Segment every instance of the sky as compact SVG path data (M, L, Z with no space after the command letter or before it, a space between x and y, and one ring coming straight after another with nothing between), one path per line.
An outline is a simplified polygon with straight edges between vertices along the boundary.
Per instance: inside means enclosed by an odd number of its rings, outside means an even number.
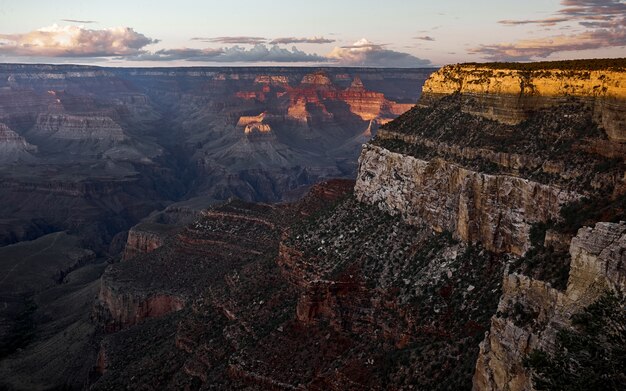
M626 0L333 0L273 1L233 0L226 1L156 0L62 0L0 0L0 62L39 63L69 63L108 66L145 66L298 65L399 67L426 67L465 62L555 60L560 59L626 57Z

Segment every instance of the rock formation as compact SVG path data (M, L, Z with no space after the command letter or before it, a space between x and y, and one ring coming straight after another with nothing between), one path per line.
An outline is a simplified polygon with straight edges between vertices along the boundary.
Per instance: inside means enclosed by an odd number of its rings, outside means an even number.
M22 137L4 124L0 123L0 164L10 164L20 162L31 162L35 160L34 155L37 151L37 147L29 143Z
M38 116L34 132L39 135L56 139L69 140L84 140L95 141L118 142L125 140L126 138L123 131L119 125L114 122L111 118L95 116L80 116L60 114L47 114Z
M564 293L555 289L544 282L516 274L506 275L503 284L503 292L498 309L498 314L492 318L490 331L481 345L481 352L477 362L474 384L474 390L509 390L513 391L533 389L530 372L523 364L523 360L535 349L552 350L559 330L571 327L571 316L578 313L585 307L593 303L608 291L624 291L626 284L625 253L626 249L626 223L597 223L594 228L588 227L581 228L576 236L572 239L569 251L571 256L571 266L567 288ZM532 314L530 318L515 317L516 313Z
M560 209L563 205L579 199L580 195L517 177L502 175L490 175L469 170L442 160L425 161L389 151L379 147L365 145L359 161L360 169L354 193L359 201L375 205L387 213L400 215L411 224L428 224L437 232L450 231L458 238L467 242L480 242L491 251L523 255L529 247L529 232L532 224L558 218Z
M381 128L374 140L363 146L353 194L348 183L334 182L317 185L298 203L271 206L247 204L236 201L213 207L186 229L164 235L160 248L109 268L105 274L97 317L106 331L123 329L104 338L98 366L106 369L93 388L108 389L137 384L139 374L165 366L172 372L152 382L160 387L179 388L210 385L227 388L282 389L421 389L532 390L534 371L524 363L533 352L555 353L560 333L574 328L573 317L610 291L625 289L626 226L624 222L625 167L622 141L610 134L621 125L598 121L598 101L587 96L536 95L535 105L511 110L504 106L519 104L498 88L477 99L474 90L446 89L445 68L428 81L420 104ZM364 82L347 77L333 78L319 73L307 76L301 86L284 92L291 99L287 111L313 125L329 112L334 120L348 118L334 110L331 101L341 94L352 94L351 114L372 114L366 132L380 119L379 98L365 92ZM277 163L284 151L276 139L254 138L284 119L274 113L257 116L255 111L234 119L246 138L223 156L270 152ZM504 65L484 66L504 78L484 82L502 87L516 71ZM352 84L341 90L333 85L339 81ZM621 110L624 101L617 99L612 103ZM137 343L147 347L133 355ZM325 86L312 93L309 85ZM475 69L470 64L453 69Z
M234 199L180 219L167 213L155 214L129 231L124 261L110 264L102 276L92 316L98 337L93 390L149 387L163 389L421 389L532 390L537 373L526 359L533 354L556 355L562 333L576 328L574 318L608 292L625 290L626 194L623 129L623 61L573 63L464 65L442 68L426 83L419 104L389 122L402 108L371 87L374 74L324 70L252 72L246 69L186 70L185 77L200 81L194 91L212 91L206 95L171 90L149 97L161 105L169 99L181 102L176 119L183 119L175 135L186 138L198 170L193 189L211 188L205 202L236 195L247 200L280 197L282 189L295 189L323 177L348 172L350 166L337 163L356 141L376 132L375 138L362 147L356 182L333 180L315 186L300 201L286 204L256 204ZM133 116L120 112L115 120L129 137L149 131L145 124L127 128ZM133 70L132 78L170 77L161 70ZM211 94L226 93L232 100L217 102ZM209 133L193 132L199 123L211 129ZM136 145L137 150L150 151L148 144ZM98 72L83 77L108 77ZM171 206L175 216L184 208ZM10 83L29 79L22 75Z
M567 101L568 97L577 97L589 102L593 107L595 120L605 129L610 140L621 142L626 141L626 122L623 101L626 97L626 77L622 69L607 69L589 70L581 63L581 69L559 69L558 64L545 63L545 66L530 70L510 69L469 64L443 67L428 80L423 89L424 96L421 104L426 105L442 96L458 93L463 96L463 111L509 124L519 124L532 113L542 108L553 107Z

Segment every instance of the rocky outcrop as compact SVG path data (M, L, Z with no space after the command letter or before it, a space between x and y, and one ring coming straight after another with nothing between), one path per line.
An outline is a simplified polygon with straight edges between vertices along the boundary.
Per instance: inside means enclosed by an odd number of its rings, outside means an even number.
M35 159L33 154L37 152L37 147L29 143L22 137L4 124L0 123L0 164L8 164L20 161L25 162L33 161Z
M244 127L251 124L264 122L263 121L267 114L264 112L258 115L254 116L243 116L239 117L237 124L238 127Z
M498 309L498 314L492 318L490 330L482 344L474 378L474 390L502 390L519 391L533 389L530 372L523 364L523 360L534 348L550 352L553 348L558 330L571 327L571 316L592 303L607 291L623 291L626 287L626 223L597 223L594 228L587 227L581 228L570 244L571 266L567 288L565 292L558 291L545 283L522 275L512 274L506 276L503 283L503 292Z
M289 84L289 79L287 76L279 75L260 75L255 77L254 84L265 84L281 86L285 86Z
M448 231L464 241L481 243L490 250L497 252L507 252L522 256L529 247L529 232L532 224L558 218L561 206L580 197L576 194L520 178L504 175L490 175L469 170L443 160L426 161L389 151L380 147L365 145L360 158L360 167L355 188L356 197L361 201L374 205L391 214L398 214L411 224L427 224L439 232Z
M155 232L144 225L136 226L130 229L128 233L128 238L124 250L123 259L126 260L130 259L138 255L149 253L162 246L165 234L162 232Z
M318 72L316 73L308 74L303 77L301 84L306 84L318 86L331 86L333 83L325 72Z
M456 93L463 95L463 111L509 124L519 123L527 118L531 113L543 108L554 107L574 97L587 102L593 107L595 120L605 129L610 139L615 142L626 142L626 110L623 102L626 98L626 71L618 69L589 70L579 69L554 69L547 63L545 69L531 70L507 69L506 64L499 67L487 67L475 64L451 65L442 68L431 76L424 86L420 105L429 105L444 96Z
M270 125L269 124L259 123L253 123L255 124L250 124L245 127L244 132L247 135L258 135L267 134L271 132L272 130Z
M153 294L142 294L138 292L123 292L116 289L110 284L106 278L103 278L98 296L98 303L95 314L96 321L108 332L114 332L140 323L148 318L161 317L175 311L179 311L185 307L185 299L179 296L161 293Z
M39 116L34 130L35 134L56 139L69 140L83 140L98 141L119 142L125 140L126 137L121 127L109 117L91 116L81 116L62 114L45 114Z

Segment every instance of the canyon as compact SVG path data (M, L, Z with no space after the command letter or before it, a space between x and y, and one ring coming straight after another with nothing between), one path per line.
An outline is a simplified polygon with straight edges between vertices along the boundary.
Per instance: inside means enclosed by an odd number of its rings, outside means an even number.
M297 68L284 67L156 68L112 68L66 65L0 64L0 216L0 369L3 387L34 389L56 387L81 387L90 382L92 347L98 332L91 317L94 297L107 301L136 306L119 325L133 324L133 319L165 313L183 304L165 295L145 302L129 296L121 299L97 289L107 264L131 258L165 244L167 237L199 218L202 210L235 197L249 201L275 202L299 198L311 185L326 178L354 176L360 144L371 137L381 124L390 121L417 101L423 83L433 69ZM70 346L65 357L55 357L55 351Z
M62 242L74 256L61 258L63 289L83 299L69 301L76 314L65 321L74 326L55 342L74 341L67 361L79 354L89 362L81 365L56 362L36 370L53 344L37 330L51 330L42 315L41 298L11 307L21 323L35 325L22 349L0 362L0 378L15 389L41 388L45 378L65 387L99 390L135 389L348 390L536 390L559 381L580 389L619 389L623 379L619 354L624 350L624 292L626 281L626 169L625 154L626 64L625 59L532 63L463 64L443 67L426 80L416 105L396 98L406 82L390 83L383 90L369 69L354 75L315 70L295 77L296 70L276 68L262 75L227 69L212 75L205 91L223 88L224 81L247 86L232 92L236 103L219 105L195 96L181 97L180 111L172 117L194 150L195 178L185 200L164 203L124 234L113 235L106 245L120 255L105 262L97 250L85 250L72 232L47 234L36 240L2 247L0 251L17 251L32 245L35 255ZM100 147L103 154L123 144L137 165L152 165L172 147L148 138L114 140L86 130L80 121L75 128L92 145L83 157ZM189 110L192 100L229 113L211 123L218 141L207 142L186 128L196 121L212 121L206 112ZM29 133L55 139L52 145L70 145L75 141L56 135L52 121L32 117L6 124L17 133L21 121L32 128L22 136L30 144ZM132 93L120 101L131 107L126 114L107 114L111 119L155 114L145 103L166 97L143 99ZM148 90L158 87L169 70L126 70ZM54 191L63 196L111 191L84 185ZM319 156L310 161L312 150L328 150L334 144L334 164ZM207 77L209 70L189 70L189 77ZM287 161L301 165L296 173L284 171ZM14 146L24 142L4 130ZM138 194L126 183L130 201ZM27 73L10 81L35 79ZM225 142L236 131L238 143ZM281 110L268 108L268 102L277 102ZM600 356L607 365L593 366ZM347 132L349 122L361 124ZM216 130L228 122L228 132ZM398 70L397 79L410 78ZM181 172L168 180L176 184Z

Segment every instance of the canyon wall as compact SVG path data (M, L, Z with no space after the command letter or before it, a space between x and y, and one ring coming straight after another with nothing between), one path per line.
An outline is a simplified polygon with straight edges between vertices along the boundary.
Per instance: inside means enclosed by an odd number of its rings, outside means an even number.
M491 319L491 329L482 343L474 380L474 390L503 390L518 391L534 389L531 380L531 371L523 365L523 361L535 348L551 352L555 344L558 331L572 327L571 316L578 313L587 306L593 303L608 291L624 291L626 286L626 223L597 223L594 228L589 227L581 228L576 236L572 239L569 251L571 256L571 267L566 292L555 289L545 282L517 274L510 274L504 277L503 292L498 308L498 313ZM515 313L533 314L531 318L515 317Z
M479 65L466 64L445 66L431 76L424 86L420 105L429 105L443 96L457 93L463 96L463 111L508 124L516 124L528 118L530 113L539 109L557 106L573 97L588 101L593 107L595 120L605 128L611 141L626 142L626 109L623 104L626 94L626 73L622 70L551 69L548 63L545 68L538 70L522 70L491 67L486 67Z
M529 247L529 232L532 224L558 218L561 206L578 199L581 195L521 178L504 175L491 175L466 169L441 159L427 161L389 151L377 146L365 145L359 160L360 167L354 193L359 201L378 206L382 210L393 215L398 214L411 224L427 224L437 232L447 231L452 232L458 238L468 242L481 242L488 250L523 255Z
M482 246L493 252L511 254L517 259L505 272L499 306L480 349L473 380L474 390L504 390L517 391L534 389L532 370L524 361L536 350L556 355L557 335L563 330L574 330L572 318L607 293L624 291L626 239L623 212L626 145L626 70L618 68L597 69L592 61L587 69L569 69L568 65L547 63L545 67L503 64L447 66L434 73L424 86L422 96L416 107L381 129L374 140L363 147L355 189L355 198L417 226L425 225L439 232L450 231L455 238ZM566 272L566 287L551 285L559 279L545 270L558 269ZM555 227L539 234L538 227ZM308 316L300 305L299 316Z

